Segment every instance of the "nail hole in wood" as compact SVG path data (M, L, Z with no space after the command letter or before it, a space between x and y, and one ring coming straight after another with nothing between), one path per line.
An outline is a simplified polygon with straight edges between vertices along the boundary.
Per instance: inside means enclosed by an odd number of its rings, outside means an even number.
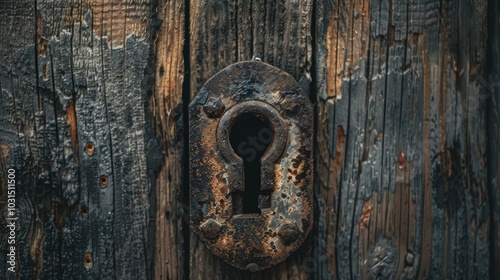
M82 206L81 211L81 215L86 218L88 217L88 207L86 206Z
M87 252L86 254L85 252L84 259L84 265L87 270L91 269L92 267L92 257L91 253Z
M100 178L100 183L102 187L106 187L108 183L108 179L107 176L103 175Z
M399 169L403 169L405 167L406 163L406 157L404 152L402 151L400 151L399 154L398 165L399 163Z
M85 147L86 153L90 156L94 153L94 149L95 149L94 143L89 141L89 142L86 143Z

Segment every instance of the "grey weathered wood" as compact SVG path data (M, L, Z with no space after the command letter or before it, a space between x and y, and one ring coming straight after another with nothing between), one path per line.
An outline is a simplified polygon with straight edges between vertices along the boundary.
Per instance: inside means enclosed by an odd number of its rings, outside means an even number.
M145 108L147 88L142 84L150 51L146 32L149 28L149 2L135 1L115 5L105 2L95 6L84 1L1 1L0 6L0 32L2 39L0 50L1 118L0 142L2 146L2 179L7 168L15 168L18 173L17 199L23 213L18 241L18 272L13 274L6 271L5 254L1 255L0 273L5 279L50 278L123 279L148 276L148 210L150 185L146 165L148 153L147 144L152 135L147 133ZM90 141L95 144L95 151L90 157L85 151L85 144ZM91 270L84 267L85 253L91 253ZM107 188L100 188L100 175L108 176ZM2 252L6 248L2 234ZM88 209L87 215L81 212L83 208Z
M488 2L488 62L490 74L488 80L490 87L489 91L492 96L485 101L488 103L487 112L488 162L488 181L487 185L490 195L490 214L491 223L490 264L491 278L496 279L500 278L500 242L500 34L500 2L492 0Z
M452 278L463 277L484 279L489 277L490 250L490 202L485 164L487 157L486 148L485 97L488 86L482 82L487 75L486 61L487 15L486 1L475 1L473 6L469 1L402 1L376 0L372 1L322 1L318 7L317 35L318 141L317 163L320 207L319 229L326 237L326 242L318 238L315 245L326 250L326 260L320 260L321 253L316 255L320 267L316 278L338 277L342 278ZM407 259L413 259L411 266Z

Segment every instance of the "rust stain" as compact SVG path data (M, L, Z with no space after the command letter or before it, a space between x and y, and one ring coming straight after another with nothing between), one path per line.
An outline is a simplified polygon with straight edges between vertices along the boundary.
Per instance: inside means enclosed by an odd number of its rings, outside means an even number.
M368 200L367 202L366 200L363 206L362 213L360 219L360 232L362 232L364 228L368 225L370 218L372 206L371 200Z
M335 170L338 171L341 169L343 161L344 149L345 145L345 136L343 128L340 126L338 126L337 131L337 136L335 160Z
M76 112L74 103L71 99L68 104L67 111L67 120L69 124L70 128L70 134L72 147L73 155L73 160L78 163L79 162L78 141L77 123L76 116Z
M406 157L404 152L402 151L399 152L398 163L398 168L400 169L404 169L406 165Z

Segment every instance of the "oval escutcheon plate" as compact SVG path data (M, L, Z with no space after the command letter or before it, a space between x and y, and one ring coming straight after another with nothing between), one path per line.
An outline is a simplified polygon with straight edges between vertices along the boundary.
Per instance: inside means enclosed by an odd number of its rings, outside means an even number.
M284 260L301 245L312 227L313 217L313 111L311 103L293 78L282 70L262 62L249 61L233 64L215 75L204 85L189 107L189 147L190 217L191 229L204 243L210 251L235 267L251 271L263 270Z

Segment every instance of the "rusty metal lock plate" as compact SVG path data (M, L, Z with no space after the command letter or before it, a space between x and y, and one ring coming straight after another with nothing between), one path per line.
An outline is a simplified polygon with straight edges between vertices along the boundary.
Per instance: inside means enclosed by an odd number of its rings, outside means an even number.
M265 269L282 261L302 244L310 231L313 219L313 110L312 105L294 79L284 71L262 62L250 61L233 64L215 75L204 85L189 107L190 203L191 230L201 239L211 252L237 268L253 271Z

